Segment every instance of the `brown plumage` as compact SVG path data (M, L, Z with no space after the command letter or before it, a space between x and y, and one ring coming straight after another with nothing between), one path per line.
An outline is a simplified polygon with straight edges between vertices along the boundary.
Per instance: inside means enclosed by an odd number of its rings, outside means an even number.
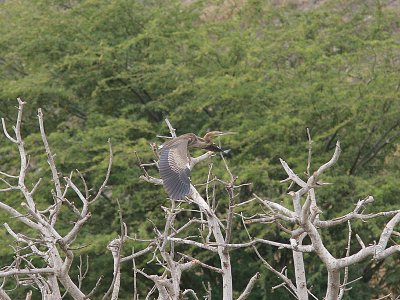
M223 151L212 142L213 137L222 135L227 133L216 131L208 132L203 138L201 138L192 133L189 133L182 135L164 143L159 151L160 160L159 161L159 169L160 175L163 180L163 184L170 198L176 200L184 199L190 192L190 157L188 149L193 148L199 148L216 152Z

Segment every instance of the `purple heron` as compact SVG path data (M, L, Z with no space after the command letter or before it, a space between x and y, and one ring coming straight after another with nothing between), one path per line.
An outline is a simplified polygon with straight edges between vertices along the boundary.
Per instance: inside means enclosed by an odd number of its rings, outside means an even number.
M163 181L163 185L170 198L174 200L181 200L190 193L190 157L188 149L193 148L198 148L210 151L219 152L223 151L219 147L212 142L212 138L227 134L231 134L230 132L210 131L203 138L199 137L192 133L184 134L164 143L159 151L159 169L160 175Z

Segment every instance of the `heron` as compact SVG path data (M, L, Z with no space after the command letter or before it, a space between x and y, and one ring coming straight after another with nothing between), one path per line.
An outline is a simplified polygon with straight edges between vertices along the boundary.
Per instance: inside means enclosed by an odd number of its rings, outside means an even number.
M232 132L210 131L203 138L199 137L192 133L188 133L184 134L164 143L160 148L159 152L159 162L158 164L160 175L163 181L163 185L169 196L173 200L181 200L190 193L190 157L188 149L195 148L203 149L208 151L219 152L224 151L211 141L215 137L233 133Z

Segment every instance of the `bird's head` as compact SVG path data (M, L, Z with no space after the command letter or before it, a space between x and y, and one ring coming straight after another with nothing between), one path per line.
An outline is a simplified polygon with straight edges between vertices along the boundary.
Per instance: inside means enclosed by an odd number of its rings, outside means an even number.
M206 146L207 147L203 148L209 151L219 152L224 151L212 142L212 139L216 137L225 135L234 134L234 132L227 132L215 131L211 131L207 133L202 140L205 142Z
M211 131L207 133L206 134L203 139L205 140L203 141L210 142L211 144L212 139L216 137L226 135L235 134L235 132L227 132L215 131Z

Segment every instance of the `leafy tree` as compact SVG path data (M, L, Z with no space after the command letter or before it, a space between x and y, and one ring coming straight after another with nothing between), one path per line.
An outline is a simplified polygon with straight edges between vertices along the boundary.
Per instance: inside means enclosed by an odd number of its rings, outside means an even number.
M209 129L236 131L236 135L223 140L232 149L230 163L240 182L252 182L241 190L241 200L245 201L254 193L287 201L282 195L286 188L278 182L284 177L279 165L279 157L284 157L297 172L304 172L307 153L306 127L310 128L315 143L316 165L327 160L338 138L342 142L343 154L340 164L328 175L335 178L332 187L324 191L329 217L351 208L355 199L374 194L378 206L386 209L397 206L399 166L399 47L397 42L399 35L398 7L386 1L326 1L319 5L305 8L300 5L239 0L234 7L223 1L137 1L133 0L107 1L20 0L0 2L0 114L9 119L15 114L15 98L20 96L29 102L24 133L32 148L27 149L32 155L42 153L36 129L36 107L42 107L47 115L46 126L63 175L78 168L95 187L101 185L102 169L92 169L93 162L105 168L105 141L110 137L115 147L115 162L111 179L112 193L103 195L108 199L97 204L95 216L81 245L92 243L80 251L91 256L95 265L106 263L96 256L111 234L120 228L116 221L105 228L98 225L117 216L116 199L120 201L129 228L145 236L151 228L142 221L149 218L156 222L160 215L160 203L167 202L166 195L140 183L135 149L144 162L153 159L149 143L163 141L154 137L167 132L162 120L168 116L180 134L187 132L203 134ZM365 299L366 295L379 295L385 291L399 292L396 276L398 257L392 257L393 261L377 265L367 262L359 272L365 279L356 283L351 293L352 299ZM1 164L6 168L14 166L16 154L2 142L0 153ZM264 272L264 281L254 295L254 299L261 299L274 283L269 273ZM38 177L49 171L45 163L33 158L32 165ZM203 182L207 173L207 166L200 166L193 174L193 183ZM335 243L340 232L331 232L325 238L330 239L332 249L343 249ZM319 273L319 261L309 257L310 273ZM9 240L3 240L0 262L11 252L7 247ZM244 287L247 276L240 271L237 280L238 287ZM279 236L275 228L262 228L263 233ZM372 235L378 233L378 227L372 227L360 234ZM272 249L260 249L266 257L272 259ZM316 279L310 282L316 290L323 289ZM276 263L287 262L291 257L283 255ZM129 294L131 282L125 282L124 293ZM77 158L72 164L63 158L72 156ZM376 278L379 270L385 285ZM259 263L249 261L249 268ZM213 168L218 174L219 163ZM6 201L19 201L11 197Z

